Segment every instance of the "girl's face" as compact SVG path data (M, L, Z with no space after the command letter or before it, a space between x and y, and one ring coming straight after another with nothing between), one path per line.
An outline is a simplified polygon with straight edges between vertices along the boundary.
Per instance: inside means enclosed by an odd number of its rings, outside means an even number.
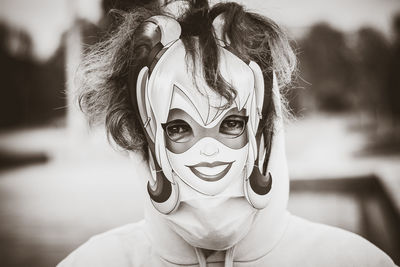
M247 117L236 109L231 109L212 127L207 128L197 122L188 114L184 110L176 109L171 110L167 123L163 124L167 151L167 157L174 172L185 182L197 190L208 195L214 195L219 193L231 183L235 177L240 178L244 169L247 157L248 143L246 129Z
M164 138L169 162L172 169L184 182L196 190L207 195L215 195L221 192L231 183L236 179L243 178L243 172L247 161L248 149L248 137L247 126L248 118L245 107L240 110L233 105L219 113L211 123L207 124L203 121L190 101L186 105L177 102L185 100L182 98L177 97L173 99L173 105L169 112L167 122L162 125L164 132ZM216 110L213 114L218 114Z
M245 177L246 173L247 162L252 162L249 158L249 152L254 151L255 105L255 84L254 75L249 66L225 49L220 48L220 61L219 66L221 74L225 81L236 90L237 94L232 104L227 106L227 100L208 86L203 77L203 71L201 67L196 68L192 66L201 66L201 61L197 57L196 62L188 61L183 43L179 41L171 46L156 65L146 85L148 89L142 101L146 103L147 117L152 117L147 128L154 137L156 148L155 156L167 177L171 178L175 175L186 184L196 191L211 196L217 195L226 189L232 182Z

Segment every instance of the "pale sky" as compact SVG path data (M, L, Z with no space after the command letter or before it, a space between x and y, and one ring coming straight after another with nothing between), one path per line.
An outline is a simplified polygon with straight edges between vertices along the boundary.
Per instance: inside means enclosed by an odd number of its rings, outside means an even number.
M392 18L393 15L400 12L400 0L395 0L237 0L252 10L270 17L296 35L305 32L309 26L316 22L325 21L344 31L355 31L363 26L371 26L381 30L389 36ZM35 55L41 59L46 59L51 56L60 44L61 36L72 24L74 13L76 17L85 18L93 22L98 21L101 16L101 0L0 0L0 20L5 21L14 27L27 30L33 39Z
M272 18L292 31L302 31L307 28L312 24L316 22L323 21L327 22L335 27L345 31L355 31L364 26L371 26L383 31L385 34L389 35L392 21L393 14L400 13L400 0L296 0L243 0L238 2L244 3L249 9L260 12Z
M101 18L101 0L0 0L0 20L5 21L17 29L24 29L31 35L33 42L35 55L40 59L47 59L53 54L60 44L62 34L71 26L75 16L77 18L84 18L95 23Z

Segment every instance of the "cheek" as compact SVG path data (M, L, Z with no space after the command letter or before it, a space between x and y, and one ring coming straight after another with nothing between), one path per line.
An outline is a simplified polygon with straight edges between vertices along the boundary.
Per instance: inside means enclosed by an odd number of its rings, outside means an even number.
M247 130L245 130L242 135L239 136L235 138L228 138L220 136L216 139L220 142L229 148L236 150L243 148L244 146L248 144L248 139Z
M198 140L194 139L194 138L191 140L187 142L181 143L175 142L170 139L164 131L164 136L166 148L170 151L176 154L181 154L185 152L195 145Z
M233 161L234 160L235 160L234 165L233 163L232 168L228 174L232 174L236 173L241 172L246 165L248 157L248 151L249 153L247 142L242 148L238 149L230 149L230 151L228 152L231 156Z

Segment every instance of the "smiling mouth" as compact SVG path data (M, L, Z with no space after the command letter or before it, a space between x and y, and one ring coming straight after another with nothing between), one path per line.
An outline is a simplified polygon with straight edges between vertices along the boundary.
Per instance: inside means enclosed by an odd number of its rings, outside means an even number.
M198 164L190 166L187 166L196 176L205 181L212 182L217 181L224 177L229 171L234 161L232 162L223 162L217 161L212 163L202 162Z

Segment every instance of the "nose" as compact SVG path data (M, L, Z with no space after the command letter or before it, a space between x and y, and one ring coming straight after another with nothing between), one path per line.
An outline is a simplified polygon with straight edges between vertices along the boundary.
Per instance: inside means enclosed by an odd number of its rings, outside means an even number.
M214 142L205 142L200 151L200 154L206 156L213 156L219 153L219 149L216 143Z

